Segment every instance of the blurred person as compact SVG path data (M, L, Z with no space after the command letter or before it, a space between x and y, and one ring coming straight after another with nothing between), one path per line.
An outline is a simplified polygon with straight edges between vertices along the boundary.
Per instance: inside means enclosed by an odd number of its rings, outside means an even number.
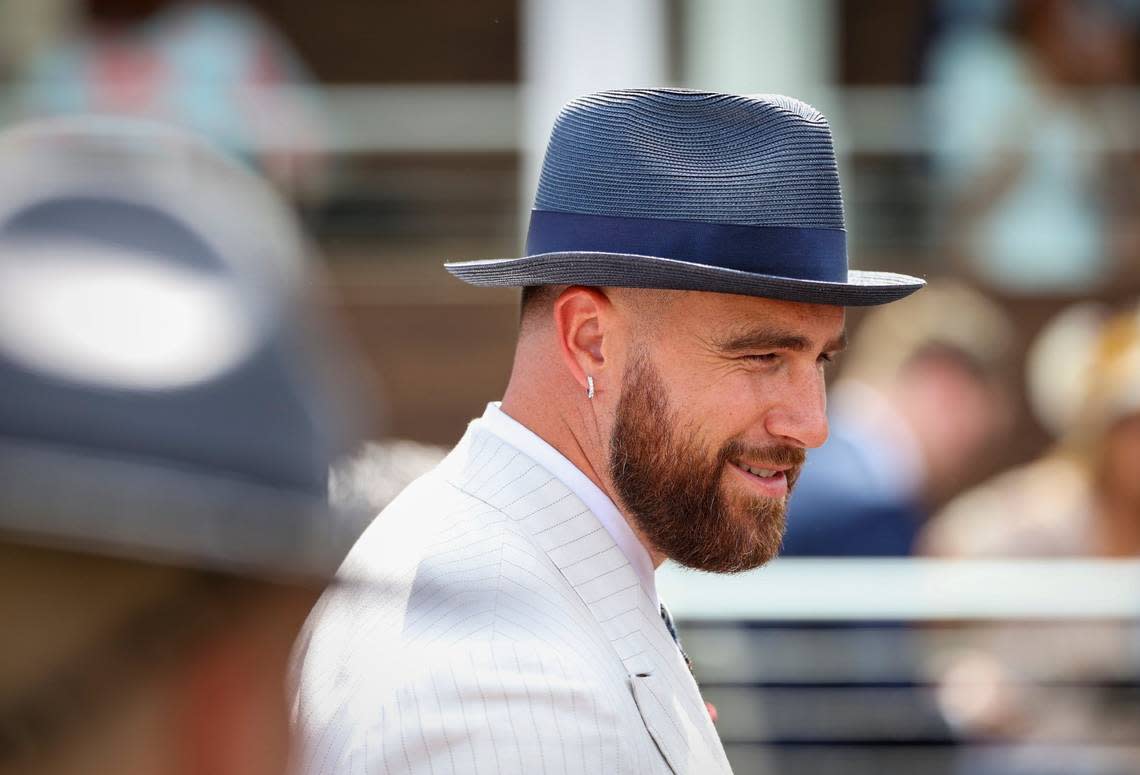
M898 304L873 311L864 320L845 359L845 373L829 393L830 440L804 466L798 490L789 502L788 528L781 554L808 556L909 556L933 502L953 491L987 448L1000 442L1008 429L1009 401L1004 389L1012 333L1010 321L994 303L963 285L945 280Z
M911 294L924 282L904 275L848 270L838 175L826 118L800 101L775 95L748 97L668 88L595 93L569 102L556 120L541 174L524 257L448 264L449 272L474 285L523 287L522 317L513 370L503 401L492 403L440 466L411 485L368 528L341 568L341 577L363 582L328 594L314 611L303 659L299 701L307 771L496 772L717 773L731 769L667 612L657 595L653 572L666 558L695 569L731 574L769 561L779 547L788 495L808 449L821 445L827 435L823 364L844 347L845 305L879 305ZM368 594L367 584L384 581L403 590L397 603Z
M1126 0L1013 0L1005 5L1004 29L976 23L947 34L932 52L928 68L933 99L931 129L935 142L937 167L950 201L949 239L970 275L994 290L1011 294L1086 294L1103 288L1133 267L1126 266L1134 247L1127 215L1135 215L1135 183L1122 184L1119 161L1109 152L1120 142L1132 144L1135 133L1132 125L1117 126L1098 102L1097 89L1129 84L1136 74L1136 7ZM1133 160L1126 167L1135 174L1137 168Z
M138 121L72 118L33 124L0 133L0 570L0 771L50 773L282 773L290 747L286 678L292 640L350 543L326 505L328 464L342 448L347 422L328 374L332 342L312 340L320 331L303 305L304 244L285 206L253 175L181 132Z
M1068 422L1057 447L1038 460L1002 474L955 499L931 521L921 540L925 553L942 558L1045 557L1140 557L1140 348L1140 310L1139 306L1109 318L1089 335L1088 310L1066 315L1060 339L1069 346L1052 363L1056 372L1082 371L1075 408L1057 414ZM1125 773L1140 768L1140 756L1131 753L1140 712L1128 695L1112 688L1121 677L1134 678L1138 669L1132 628L1112 621L1033 629L1030 649L1024 627L996 624L953 647L939 647L931 657L945 714L964 737L1008 743L1009 752L971 757L963 762L963 772L1010 773ZM1102 752L1056 759L1056 746L1097 741ZM1083 687L1081 691L1059 692L1059 685ZM1076 342L1081 331L1088 335L1083 346ZM1088 351L1087 366L1082 368L1083 349Z
M156 119L193 131L225 151L251 163L283 189L309 199L321 194L323 166L315 150L324 135L319 109L305 90L313 80L286 40L248 5L232 2L141 0L85 0L59 39L29 59L18 83L21 110L30 117L96 113Z
M950 502L931 523L922 540L927 552L940 556L1073 556L1140 557L1140 453L1140 309L1132 309L1107 321L1085 346L1091 352L1076 409L1064 415L1068 423L1057 446L1038 460L1001 474ZM1052 366L1059 371L1073 371L1082 354L1065 352Z

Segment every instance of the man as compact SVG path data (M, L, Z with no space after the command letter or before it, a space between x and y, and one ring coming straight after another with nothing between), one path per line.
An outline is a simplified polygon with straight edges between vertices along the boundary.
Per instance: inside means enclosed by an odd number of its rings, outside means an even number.
M298 304L304 276L302 241L285 207L253 176L188 136L143 122L73 119L20 127L0 135L0 623L0 769L7 773L282 773L290 749L285 680L291 645L309 609L348 546L325 506L327 472L343 423L318 370L327 364L310 347L314 331Z
M811 107L785 97L747 97L663 89L600 93L572 101L560 114L547 150L525 257L448 265L450 272L476 285L525 286L521 329L510 383L501 405L492 404L440 466L408 488L366 531L341 569L344 590L326 598L315 611L299 696L309 772L716 773L730 767L655 589L653 570L667 558L702 571L733 572L759 566L779 550L786 499L807 450L825 440L823 364L843 347L844 305L881 303L907 295L923 284L913 277L847 271L839 183L826 120ZM380 598L367 590L376 581L396 585L403 594Z

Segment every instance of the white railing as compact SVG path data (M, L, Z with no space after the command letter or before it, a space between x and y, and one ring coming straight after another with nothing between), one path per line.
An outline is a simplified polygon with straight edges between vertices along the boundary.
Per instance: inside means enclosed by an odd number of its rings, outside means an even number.
M1005 560L819 559L784 558L766 567L738 575L713 575L667 566L657 573L658 592L677 619L693 622L738 621L793 621L926 620L1140 619L1140 560Z

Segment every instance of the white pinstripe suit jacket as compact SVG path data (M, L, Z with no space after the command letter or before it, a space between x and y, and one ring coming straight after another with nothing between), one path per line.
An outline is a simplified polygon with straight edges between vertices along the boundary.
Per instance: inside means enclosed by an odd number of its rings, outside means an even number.
M441 465L406 489L364 533L341 569L340 582L315 608L302 654L297 717L304 743L303 768L309 775L337 773L730 773L730 768L698 690L653 601L602 524L563 483L476 421Z

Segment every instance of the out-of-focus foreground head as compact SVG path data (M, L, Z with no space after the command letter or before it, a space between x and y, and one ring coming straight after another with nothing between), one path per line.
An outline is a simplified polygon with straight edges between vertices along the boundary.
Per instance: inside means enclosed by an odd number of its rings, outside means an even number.
M0 770L50 772L281 772L289 745L284 683L289 649L304 617L350 541L326 506L328 463L348 448L347 421L330 370L324 329L304 304L306 246L286 207L257 178L187 135L152 124L103 119L68 119L19 127L0 135L0 562Z

